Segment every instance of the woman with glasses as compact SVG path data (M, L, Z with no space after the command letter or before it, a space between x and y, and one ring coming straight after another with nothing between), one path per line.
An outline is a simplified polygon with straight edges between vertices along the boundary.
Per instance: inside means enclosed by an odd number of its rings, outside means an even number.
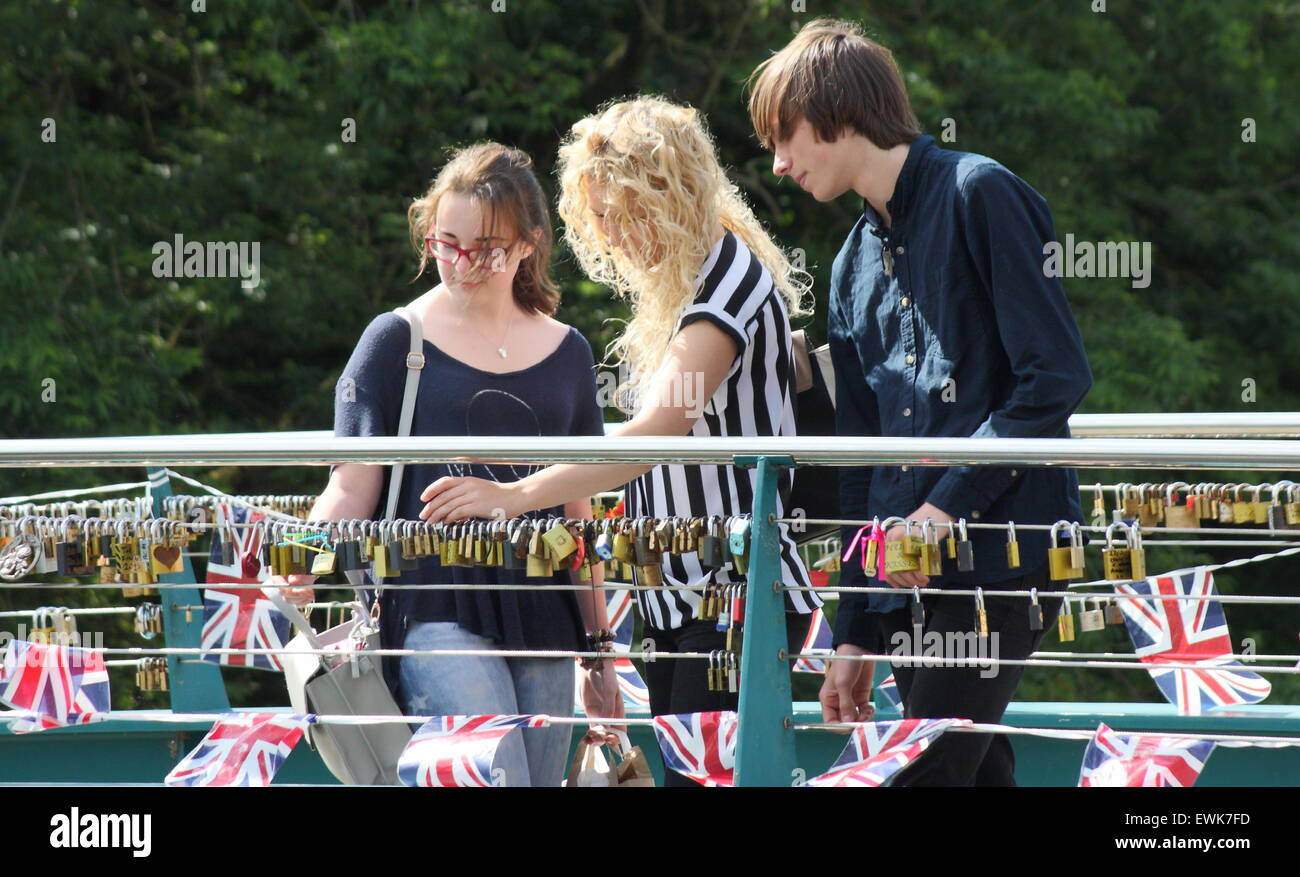
M596 399L592 352L580 332L553 319L560 297L548 271L552 237L546 202L526 154L492 142L457 151L424 194L407 211L411 236L420 253L420 275L433 260L441 282L406 306L421 318L425 361L412 423L412 435L473 436L603 435L603 415ZM591 586L580 590L495 590L481 584L575 584L568 570L537 577L500 567L442 566L435 556L384 584L450 583L467 585L464 590L383 590L381 632L385 647L428 650L588 650L588 634L608 628L598 563ZM386 662L385 670L407 715L573 714L574 659L414 656ZM391 311L375 318L362 335L340 379L335 410L336 436L395 436L402 404L411 332L407 320ZM493 774L507 785L559 786L566 766L571 726L560 724L511 732L498 749ZM349 463L335 467L310 519L375 518L387 493L389 468ZM395 517L415 520L422 506L420 491L444 475L472 476L505 485L529 474L535 467L473 464L407 464ZM622 715L613 661L600 661L587 674L583 693L588 715ZM540 517L592 518L589 496L573 496L541 508ZM308 603L313 595L309 586L287 591L291 600ZM311 576L291 576L288 585L311 585ZM487 508L484 519L500 516Z
M609 431L618 435L778 436L795 434L791 318L802 314L807 282L765 232L718 161L712 140L696 110L645 97L611 105L574 125L560 151L561 211L568 243L588 275L630 301L633 316L611 350L630 370L631 419ZM427 488L423 516L433 520L460 520L500 508L510 515L627 484L627 514L653 517L735 515L751 511L756 472L731 466L563 464L510 483L446 476ZM636 591L646 633L659 651L709 652L726 646L713 621L700 619L703 586L744 580L734 568L710 569L697 554L663 555L662 584L683 589ZM709 691L703 662L663 660L646 664L652 711L656 715L737 708L737 694ZM787 627L791 651L798 651L820 600L809 590L787 590ZM784 523L780 527L782 578L787 585L809 588L809 576ZM787 469L779 482L777 516L782 518L794 477ZM670 773L667 785L692 785L692 781Z

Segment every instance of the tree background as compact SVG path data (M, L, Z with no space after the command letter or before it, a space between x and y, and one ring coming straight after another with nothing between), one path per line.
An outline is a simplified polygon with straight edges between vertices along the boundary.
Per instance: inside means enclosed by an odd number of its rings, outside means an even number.
M940 146L994 156L1048 198L1060 239L1151 241L1154 259L1151 287L1135 290L1126 279L1065 280L1096 379L1081 412L1294 411L1300 398L1299 163L1296 144L1300 6L1280 0L1162 0L1108 3L941 0L905 3L642 0L620 3L508 0L498 13L489 0L208 0L204 3L11 0L0 7L0 302L0 425L8 438L329 429L335 381L368 320L423 293L406 231L405 208L429 183L449 147L492 138L529 151L553 200L555 147L570 125L609 98L646 91L691 104L706 113L725 165L780 242L805 251L819 307L805 328L820 342L830 262L861 207L852 195L827 208L773 177L746 116L740 84L805 21L824 15L855 18L897 55L923 128L937 138L950 118L957 138ZM262 284L247 291L234 279L155 279L151 246L179 234L187 240L261 242ZM1159 697L1144 673L1030 671L1021 699L1151 700ZM559 318L582 330L600 356L624 308L582 275L561 244L554 265L565 295ZM320 470L250 467L190 472L233 493L314 493L324 484ZM141 478L139 469L0 469L0 494L16 494ZM1294 608L1259 610L1229 607L1235 640L1253 637L1260 652L1294 652L1298 625ZM1222 591L1281 593L1294 586L1297 562L1287 559L1222 572ZM1150 558L1154 569L1230 559L1242 551L1167 549ZM234 701L283 702L277 683L230 674ZM4 592L0 609L66 600L66 592ZM1167 480L1161 472L1082 471L1081 481ZM1300 681L1275 677L1273 702L1296 702ZM1183 473L1196 480L1261 481L1266 473ZM1128 649L1124 634L1109 629L1110 651ZM123 705L153 705L152 697L122 693ZM41 399L47 377L56 380L57 402ZM54 119L57 140L42 140L44 119ZM340 138L346 119L355 120L355 143Z

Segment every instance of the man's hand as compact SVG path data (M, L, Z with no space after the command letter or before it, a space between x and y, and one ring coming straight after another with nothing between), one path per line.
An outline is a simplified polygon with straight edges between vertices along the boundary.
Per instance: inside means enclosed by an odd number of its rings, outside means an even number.
M910 589L914 587L927 587L930 578L918 570L905 572L886 573L885 581L894 588ZM925 503L906 518L922 524L926 518L932 518L932 526L955 522L956 518L931 504ZM906 534L906 525L902 523L893 525L885 536L886 543L902 540ZM914 527L914 533L918 533L920 527ZM943 536L947 535L945 526Z
M871 702L871 695L874 672L874 661L836 661L828 658L824 682L819 694L823 712L823 720L829 723L867 721L874 717L874 707ZM847 656L862 656L868 654L864 649L850 644L840 644L836 650L836 655Z

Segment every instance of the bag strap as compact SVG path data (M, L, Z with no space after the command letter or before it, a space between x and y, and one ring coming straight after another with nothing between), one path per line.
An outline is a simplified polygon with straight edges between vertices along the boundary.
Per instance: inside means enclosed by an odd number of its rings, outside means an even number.
M405 359L406 374L401 412L399 418L397 437L410 436L416 399L418 395L420 374L425 365L422 322L415 312L405 307L397 307L394 312L405 318L410 330L409 350ZM392 466L385 510L385 519L391 519L395 516L405 465L399 463ZM383 590L382 579L369 586L363 571L345 571L345 578L356 588L372 587L375 600L377 602ZM365 604L364 596L358 590L358 598Z
M411 309L400 307L393 311L406 318L410 329L410 348L405 360L406 376L403 400L397 436L405 437L410 435L414 409L419 388L419 380L421 372L425 365L425 357L423 353L423 333L421 320ZM395 515L405 464L393 464L388 493L385 518L392 519Z

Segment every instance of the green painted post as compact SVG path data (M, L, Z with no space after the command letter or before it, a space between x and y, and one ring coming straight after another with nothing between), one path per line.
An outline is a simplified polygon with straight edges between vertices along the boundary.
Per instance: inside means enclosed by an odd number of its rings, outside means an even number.
M790 663L787 657L784 586L779 559L778 525L774 521L780 468L794 466L791 457L735 457L737 466L757 466L757 479L750 535L751 539L746 608L742 646L735 780L735 786L790 786L794 777L797 764L791 707Z
M197 656L168 655L168 665L170 698L173 712L191 713L228 711L230 706L219 665L198 661ZM163 611L165 643L170 647L187 648L200 648L203 623L203 609L191 609L187 621L185 606L198 607L202 605L201 592L196 588L159 588ZM165 469L149 468L148 474L155 518L163 516L163 499L172 495L171 485ZM159 581L173 583L197 583L190 558L183 557L184 568L182 572L159 575Z

